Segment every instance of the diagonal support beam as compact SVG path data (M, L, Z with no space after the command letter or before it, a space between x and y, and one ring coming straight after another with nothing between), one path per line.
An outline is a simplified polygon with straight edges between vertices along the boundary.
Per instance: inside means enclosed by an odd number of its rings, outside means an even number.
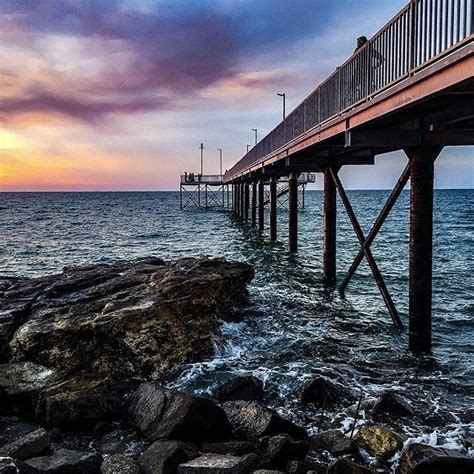
M340 196L351 222L360 244L363 248L364 254L368 262L376 282L395 325L399 329L403 329L403 324L398 313L381 274L370 249L364 247L365 238L351 205L346 193L338 176L331 167L330 172Z
M355 273L364 257L364 249L370 247L396 202L407 183L410 176L410 161L405 167L402 173L375 222L372 227L347 273L339 289L341 293L344 293L352 277Z

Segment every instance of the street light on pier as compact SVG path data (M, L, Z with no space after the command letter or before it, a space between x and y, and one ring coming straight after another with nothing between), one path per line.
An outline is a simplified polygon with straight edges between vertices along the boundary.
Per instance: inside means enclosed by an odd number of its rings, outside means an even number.
M252 128L252 132L253 130L255 134L255 145L257 145L258 139L258 130L256 128Z
M283 115L283 120L285 120L286 116L286 93L277 93L278 96L282 97Z
M251 145L247 144L247 152L248 154Z
M200 148L200 162L201 160L200 167L200 171L201 177L203 174L203 153L204 147L203 143L201 143Z
M218 150L220 154L220 176L222 176L222 149L219 148Z

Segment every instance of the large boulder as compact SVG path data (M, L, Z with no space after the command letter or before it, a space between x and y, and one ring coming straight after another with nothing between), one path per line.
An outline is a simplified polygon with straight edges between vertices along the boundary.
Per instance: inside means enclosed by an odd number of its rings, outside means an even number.
M350 390L323 377L315 377L304 384L301 390L300 397L302 403L305 404L314 403L312 404L323 406L323 405L330 406L353 400L354 396Z
M472 474L474 471L474 457L466 456L454 451L442 448L437 448L419 443L415 443L408 446L402 454L397 472L401 474L445 474L449 473L464 474Z
M241 457L229 455L215 454L204 454L199 457L186 463L180 465L178 469L178 474L246 474L250 473L257 463L257 458L255 454L251 454Z
M296 425L292 422L281 417L275 411L268 408L256 401L232 401L226 402L222 405L226 413L232 428L232 433L237 439L252 440L256 440L265 436L270 436L285 433L289 434L294 440L306 440L308 436L305 429Z
M31 473L75 473L92 474L100 472L101 457L95 453L64 449L59 449L52 454L34 458L24 461L24 467L22 467L22 472Z
M18 362L7 364L0 364L0 396L11 396L35 392L50 386L55 383L58 377L54 370L31 362Z
M142 471L137 461L132 456L123 454L115 454L108 457L102 462L101 467L101 474L142 474Z
M244 400L248 401L251 400L262 401L264 394L262 381L253 376L239 376L231 379L217 388L216 393L216 398L222 402L236 400Z
M376 418L385 416L396 417L404 417L413 416L414 411L410 404L401 396L393 392L384 392L379 398L376 402L373 408L373 414Z
M40 454L49 448L50 444L48 432L41 428L31 432L5 445L0 448L0 456L10 457L22 460L34 457Z
M306 441L296 441L286 434L280 434L275 436L268 436L260 439L258 443L258 451L259 465L263 467L272 468L285 468L286 463L291 460L303 460L306 456L310 447Z
M175 474L179 465L198 457L198 450L194 445L177 441L156 441L139 457L139 462L142 469L145 474Z
M313 435L310 439L310 449L317 451L327 451L336 457L344 454L355 453L358 451L354 441L345 435L339 430L334 429Z
M393 456L398 451L402 449L406 437L386 427L377 425L370 426L363 426L358 432L355 438L358 445L373 456L383 459L387 459Z
M131 399L129 414L130 423L151 440L156 440L165 438L198 442L224 439L230 435L231 429L225 411L210 399L195 397L176 391L165 389L157 383L142 383Z

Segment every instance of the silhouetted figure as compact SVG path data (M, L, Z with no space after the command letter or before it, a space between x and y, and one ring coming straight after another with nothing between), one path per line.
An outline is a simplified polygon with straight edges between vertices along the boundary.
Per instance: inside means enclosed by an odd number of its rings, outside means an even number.
M368 42L368 40L366 36L362 36L357 38L356 48L354 52L358 51L361 48Z

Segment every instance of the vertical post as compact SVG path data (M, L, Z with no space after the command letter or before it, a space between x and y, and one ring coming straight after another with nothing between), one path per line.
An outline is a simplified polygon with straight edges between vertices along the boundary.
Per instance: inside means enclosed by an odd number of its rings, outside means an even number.
M182 200L183 187L184 186L180 185L180 208L182 211L183 207L183 198Z
M323 258L324 272L324 278L327 283L331 284L335 282L336 278L336 219L337 215L336 204L336 189L329 167L324 170L324 234L323 238L324 254Z
M440 152L441 148L424 146L416 150L410 164L411 187L410 192L410 233L409 256L409 346L410 350L427 352L431 350L432 338L431 332L432 312L432 245L433 223L433 195L434 161Z
M245 185L246 184L242 183L240 185L240 216L243 220L244 219L245 213Z
M257 181L254 180L252 183L252 197L251 218L251 224L252 226L256 226L257 196Z
M197 191L198 189L198 208L201 208L201 186L198 182Z
M270 180L270 239L274 242L277 238L277 177L271 177Z
M205 207L207 210L208 206L208 186L206 183L204 188L205 192Z
M297 252L298 246L298 180L297 173L292 172L289 177L288 186L289 184L288 195L289 225L289 248L290 252Z
M258 227L260 231L264 231L264 201L265 197L264 194L264 189L265 183L264 178L261 178L258 183Z
M249 183L245 183L244 186L244 218L245 222L248 222L249 218L249 207L250 201L249 203L250 197Z

